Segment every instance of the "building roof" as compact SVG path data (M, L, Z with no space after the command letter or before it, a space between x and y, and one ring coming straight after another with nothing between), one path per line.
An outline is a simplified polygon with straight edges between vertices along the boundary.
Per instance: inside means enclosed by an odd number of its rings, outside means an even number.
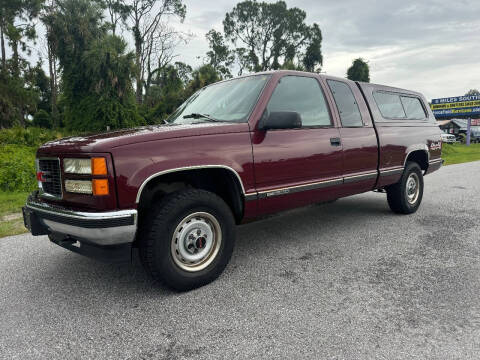
M453 120L439 120L441 121L437 121L437 123L439 126L443 126L448 124Z
M452 119L452 122L460 128L460 130L467 130L467 126L468 124L466 119ZM480 128L480 126L471 126L471 129L474 130L478 131Z
M444 126L450 123L452 123L459 128L460 131L467 131L467 120L465 119L451 119L449 120L437 121L438 126ZM476 133L474 134L480 133L480 126L473 126L472 124L471 129L472 133Z
M452 119L452 122L456 125L462 130L466 130L467 126L467 120L463 119Z

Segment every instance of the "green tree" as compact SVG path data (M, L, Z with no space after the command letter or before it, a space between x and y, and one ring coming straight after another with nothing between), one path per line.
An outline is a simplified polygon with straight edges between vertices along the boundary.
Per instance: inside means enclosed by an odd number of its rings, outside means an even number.
M192 68L186 64L181 62L177 62L173 65L167 65L163 67L156 73L157 75L153 81L148 92L145 96L144 106L148 109L154 109L153 112L157 120L164 118L162 116L169 113L168 109L170 108L170 104L163 104L172 98L172 103L175 109L184 99L185 95L184 91L187 84L191 79ZM150 111L147 121L152 124L156 120L152 120L152 114Z
M42 0L0 0L0 38L2 58L2 67L5 72L6 68L6 53L5 40L7 39L12 52L11 65L11 70L14 77L19 77L21 69L20 66L21 59L20 54L20 49L29 53L30 49L27 46L27 40L33 40L36 36L35 25L33 21L38 15L42 4Z
M25 126L25 119L36 111L36 103L38 99L38 95L31 77L32 69L29 63L22 56L22 51L28 55L31 53L31 48L27 47L27 42L36 38L34 19L36 19L42 0L0 0L0 36L1 58L0 112L2 117L0 121L2 127L18 125ZM11 57L7 60L7 44L11 51Z
M151 102L156 104L147 116L147 121L151 124L160 122L170 114L188 98L201 88L217 81L221 80L220 74L209 64L204 65L196 69L187 76L183 74L192 68L182 63L177 63L173 66L168 66L163 69L154 90L151 95L156 94L156 100L150 99Z
M347 71L347 78L353 81L370 82L369 70L369 66L368 63L361 58L358 58L353 61L352 65Z
M203 87L221 80L221 79L217 71L211 66L211 65L207 64L200 67L193 71L192 75L192 79L188 85L186 89L186 98L192 95L197 91Z
M186 12L186 7L181 0L132 0L128 3L129 9L130 26L132 33L135 46L135 57L136 71L135 75L136 81L136 97L137 103L142 103L143 99L143 93L145 68L148 49L151 47L149 42L153 41L156 33L162 25L165 17L172 16L176 16L182 20L184 19Z
M238 68L238 76L241 76L245 70L248 70L250 61L249 53L247 49L242 47L239 47L234 50L235 57L235 61Z
M218 72L224 77L231 77L230 68L236 58L234 54L225 43L223 34L213 29L206 34L206 39L208 40L210 49L207 54L208 63Z
M472 89L468 91L465 95L465 96L480 95L480 91L476 89Z
M188 83L191 79L192 73L193 70L191 66L185 63L181 62L175 62L175 64L174 65L177 71L178 75L182 81L184 85Z
M155 81L155 77L158 77L159 73L163 71L165 67L172 64L173 59L176 57L175 48L181 43L188 43L189 35L180 32L164 24L160 24L155 32L150 34L144 44L141 62L142 70L142 78L144 89L144 98L149 97L149 93L152 85Z
M35 67L29 69L24 76L25 81L32 89L36 91L38 96L38 100L36 108L39 110L41 109L47 111L45 112L50 112L51 96L52 96L50 86L50 79L45 73L42 67L42 63L38 62Z
M254 0L247 0L237 4L231 12L227 13L223 22L225 38L235 45L241 43L240 49L247 49L241 51L241 61L246 62L249 71L257 71L277 69L281 67L282 63L296 62L297 64L302 63L311 70L322 64L321 49L321 33L318 24L309 26L305 23L306 15L305 11L295 7L289 9L284 1L279 1L275 3L258 2Z
M58 54L58 44L59 40L57 36L61 36L63 34L57 34L54 30L54 26L58 12L58 5L57 0L46 0L41 12L40 19L46 29L47 55L49 74L50 100L50 110L52 119L53 127L59 127L59 119L57 103L58 89L58 71L57 67L58 59L57 52Z
M285 70L306 71L306 68L299 64L295 64L292 60L286 60L280 67L280 69Z
M322 36L321 31L318 25L314 24L311 29L311 40L306 49L305 55L302 60L303 65L306 71L311 72L320 72L321 68L323 64L323 57L321 52L321 48Z
M5 128L15 126L25 126L25 118L27 115L35 113L38 101L38 93L32 84L26 83L24 77L15 77L4 71L0 71L0 128Z
M116 35L116 30L118 26L125 23L132 8L130 5L126 4L124 0L102 0L108 14L110 25L113 35Z
M182 79L183 75L181 73L185 68L176 64L166 66L159 71L155 84L149 93L149 97L146 98L146 104L153 108L147 117L147 122L151 124L160 122L170 114L184 101L186 96L184 79Z
M55 15L52 25L52 30L58 40L57 49L57 53L62 73L63 85L62 83L63 94L66 98L74 100L76 96L85 94L90 89L89 79L84 78L84 70L83 55L91 46L96 40L105 36L106 28L102 26L102 9L97 3L86 0L63 0L58 2L58 11Z
M111 34L94 42L89 50L84 53L82 61L85 65L84 77L90 79L88 93L79 101L74 102L71 107L72 111L67 113L67 125L70 120L71 127L77 130L88 131L100 131L109 128L114 129L131 127L144 123L137 112L132 83L134 72L134 53L125 53L126 43L121 39Z
M135 105L132 82L135 70L134 61L134 55L126 52L126 43L121 39L113 35L106 35L109 25L102 22L102 9L98 4L87 0L64 0L59 6L59 12L53 27L58 39L58 56L62 72L63 101L65 108L65 121L68 128L79 131L99 131L108 128L118 128L134 126L142 122Z
M52 126L52 122L49 113L42 109L40 109L35 113L32 124L33 126L38 127L50 129Z

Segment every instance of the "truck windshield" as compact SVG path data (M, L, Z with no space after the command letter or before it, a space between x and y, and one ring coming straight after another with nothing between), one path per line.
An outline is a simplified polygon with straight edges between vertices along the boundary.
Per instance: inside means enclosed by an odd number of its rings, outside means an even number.
M250 113L266 83L270 76L268 75L254 75L246 77L239 78L222 82L208 86L198 91L182 104L166 121L167 123L184 124L189 124L199 122L210 122L214 121L225 122L246 122Z

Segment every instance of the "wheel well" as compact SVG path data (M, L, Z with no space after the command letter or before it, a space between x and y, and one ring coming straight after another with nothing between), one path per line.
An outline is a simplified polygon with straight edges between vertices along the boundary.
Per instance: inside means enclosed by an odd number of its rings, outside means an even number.
M428 156L426 151L422 150L416 150L418 151L414 151L409 154L406 160L406 162L410 161L415 162L419 165L422 170L426 171L428 168Z
M185 188L193 188L206 190L215 193L224 200L231 209L237 223L240 222L243 216L244 204L242 196L242 188L237 177L232 171L222 168L210 168L206 169L200 169L186 170L165 174L151 179L145 186L142 191L138 206L139 217L138 219L140 227L153 203L160 201L162 197L169 193Z

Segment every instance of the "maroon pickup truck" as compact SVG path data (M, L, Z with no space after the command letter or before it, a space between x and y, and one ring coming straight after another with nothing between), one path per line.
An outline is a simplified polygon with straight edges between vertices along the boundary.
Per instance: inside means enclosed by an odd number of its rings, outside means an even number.
M155 278L176 289L185 290L203 285L213 280L223 271L231 256L235 239L235 225L263 215L313 203L324 202L372 190L386 192L389 207L396 213L407 214L415 212L421 203L423 192L423 176L441 168L441 133L424 97L416 92L310 73L287 71L276 71L256 74L219 82L201 89L177 109L163 124L84 137L73 137L47 143L37 150L37 175L39 190L31 194L24 209L25 225L33 235L48 235L51 241L77 253L115 259L137 247L146 270Z

